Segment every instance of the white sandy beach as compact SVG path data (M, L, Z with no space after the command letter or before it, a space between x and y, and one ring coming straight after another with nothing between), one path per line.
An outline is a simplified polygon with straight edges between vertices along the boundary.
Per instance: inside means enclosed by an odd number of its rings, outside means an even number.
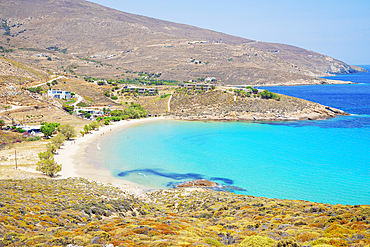
M58 164L62 164L62 171L58 174L58 178L60 179L72 177L82 177L87 179L106 183L110 183L115 186L119 187L132 194L140 195L145 192L139 188L134 183L113 177L108 169L100 169L89 163L85 159L86 149L93 141L102 136L103 133L107 134L120 129L131 127L137 124L152 122L167 119L164 117L152 118L138 119L127 121L114 122L110 125L102 127L97 131L92 131L92 134L87 134L83 137L73 139L65 142L65 144L59 151L59 155L55 155L55 160Z

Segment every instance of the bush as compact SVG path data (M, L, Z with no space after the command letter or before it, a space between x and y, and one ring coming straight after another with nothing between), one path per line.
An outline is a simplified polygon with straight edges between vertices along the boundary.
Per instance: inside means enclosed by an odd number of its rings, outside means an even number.
M272 92L267 91L269 90L264 90L263 92L259 93L259 96L264 99L274 99L279 101L281 97L279 95Z
M263 247L274 246L275 242L273 239L266 237L255 235L253 236L249 236L244 239L240 244L239 247Z
M167 98L167 97L171 95L172 94L164 94L159 97L162 99Z
M35 137L31 137L27 138L27 141L37 141L41 139L40 137L36 136Z
M113 100L117 100L119 98L116 96L111 96L112 101Z
M26 131L21 128L17 128L16 130L20 133L24 133Z
M74 107L73 105L63 104L63 106L62 106L65 111L70 112L72 111L73 113Z
M31 135L29 133L25 131L24 133L23 131L23 136L25 137L29 137Z

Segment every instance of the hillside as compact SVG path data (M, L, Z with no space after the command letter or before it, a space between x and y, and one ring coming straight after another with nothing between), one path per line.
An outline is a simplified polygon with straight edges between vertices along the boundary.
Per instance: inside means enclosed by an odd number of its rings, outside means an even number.
M13 52L6 52L6 56L52 71L61 71L73 76L89 76L115 79L132 77L127 71L141 71L160 74L160 79L168 79L182 81L193 80L199 78L214 77L218 79L219 84L272 84L276 83L303 84L319 83L314 76L323 76L335 73L352 73L361 69L350 66L342 62L318 53L282 44L271 44L238 37L190 26L160 20L118 11L82 0L65 0L61 1L51 0L8 0L0 2L0 16L3 34L0 40L0 45L12 48Z
M241 195L226 192L216 192L199 188L168 190L164 190L148 193L139 199L115 187L87 181L86 179L73 178L56 180L36 179L10 180L1 180L0 184L3 189L0 193L2 199L0 203L0 246L226 246L265 246L269 247L298 246L368 246L370 237L369 231L370 207L365 205L349 206L324 204L304 201L272 199Z
M247 96L237 94L226 89L220 89L206 92L188 91L178 90L172 96L170 113L173 118L191 120L222 120L261 121L285 121L325 119L339 115L347 115L345 112L316 103L301 99L284 95L279 95L279 100L271 99L264 99L255 94Z
M15 85L21 85L36 81L47 79L49 76L46 71L18 62L14 60L3 57L0 57L0 86L8 85L6 86Z

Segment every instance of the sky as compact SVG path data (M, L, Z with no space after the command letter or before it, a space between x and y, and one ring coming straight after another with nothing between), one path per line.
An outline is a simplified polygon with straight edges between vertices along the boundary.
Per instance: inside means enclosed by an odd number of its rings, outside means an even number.
M155 18L163 20L195 26L245 38L268 42L289 44L324 54L340 60L352 65L370 65L370 0L257 0L164 0L88 0L95 3L126 12Z

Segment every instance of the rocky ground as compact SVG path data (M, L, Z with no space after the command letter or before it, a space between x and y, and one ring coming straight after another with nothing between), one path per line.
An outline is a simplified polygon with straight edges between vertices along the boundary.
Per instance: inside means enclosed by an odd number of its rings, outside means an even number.
M244 96L238 96L229 91L216 90L205 92L186 92L182 90L177 90L173 95L171 102L171 116L177 119L192 120L228 120L233 121L237 120L246 121L284 121L325 119L339 115L349 115L340 110L325 106L316 103L301 99L284 95L280 95L280 100L270 99L263 99L252 94L250 97Z
M272 199L234 194L227 192L217 192L201 188L186 188L148 192L146 198L138 199L117 188L81 179L65 179L61 180L41 179L25 179L23 180L0 180L0 197L0 246L66 246L70 244L76 246L129 246L297 246L349 246L364 247L370 245L370 207L366 205L350 206L316 203L305 201Z

